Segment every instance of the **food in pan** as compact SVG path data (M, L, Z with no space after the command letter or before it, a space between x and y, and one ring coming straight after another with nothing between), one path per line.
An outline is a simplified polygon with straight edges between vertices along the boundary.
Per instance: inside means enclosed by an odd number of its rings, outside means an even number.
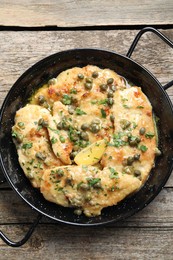
M83 213L88 217L100 215L103 208L115 205L131 194L139 190L148 177L151 170L154 166L155 156L160 153L157 147L157 133L151 105L141 88L128 83L125 79L109 69L103 69L89 65L82 68L77 67L64 71L36 91L27 105L16 112L15 123L12 129L12 136L17 149L20 164L26 176L31 182L34 187L39 188L45 199L65 207L74 207L76 215Z

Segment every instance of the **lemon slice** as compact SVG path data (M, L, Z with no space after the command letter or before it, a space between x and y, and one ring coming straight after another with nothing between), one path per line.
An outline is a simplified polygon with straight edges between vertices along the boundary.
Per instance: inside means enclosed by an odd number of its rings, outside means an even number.
M82 150L75 156L74 160L77 165L93 165L99 162L102 156L105 151L106 147L106 142L103 138L102 140L92 143L91 145Z

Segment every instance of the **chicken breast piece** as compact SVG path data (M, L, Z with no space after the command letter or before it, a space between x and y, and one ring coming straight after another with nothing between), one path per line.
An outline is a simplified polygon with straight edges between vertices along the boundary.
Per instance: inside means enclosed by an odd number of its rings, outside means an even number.
M96 167L82 165L84 166L73 166L57 167L53 169L46 170L42 178L40 190L46 200L50 201L65 207L72 207L80 209L84 212L85 215L89 217L99 215L101 214L101 210L105 207L115 205L122 200L128 195L134 192L140 188L141 182L139 179L127 174L122 174L121 172L117 172L115 167L107 167L103 169L103 172Z
M145 182L153 166L154 166L155 154L157 146L157 133L155 127L152 111L152 107L149 101L145 95L139 87L132 87L130 88L116 91L114 98L114 105L112 109L114 117L114 133L112 138L106 149L105 154L103 155L101 163L103 167L114 166L118 167L121 172L126 172L130 174L136 174L141 179L143 184Z
M12 129L12 134L14 142L16 146L20 165L23 170L25 174L30 180L33 186L38 188L40 185L40 183L44 170L51 167L58 166L62 165L61 161L55 157L51 147L46 127L51 116L48 110L39 106L35 105L28 105L16 112L15 120L15 124Z

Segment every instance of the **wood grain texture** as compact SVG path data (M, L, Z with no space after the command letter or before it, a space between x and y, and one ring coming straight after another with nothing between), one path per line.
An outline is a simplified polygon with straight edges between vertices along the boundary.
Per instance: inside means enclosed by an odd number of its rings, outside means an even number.
M1 0L0 11L0 25L7 26L24 26L29 27L34 26L47 26L70 27L110 25L144 25L151 24L155 25L160 24L173 24L173 4L172 0L157 0L153 1L147 0L143 1L135 0L132 1L128 0L106 0L108 1L100 0L92 0L88 1L82 0L53 0L49 1L45 0L39 1L30 0L26 1L19 0L13 1Z
M43 224L38 226L35 232L29 241L19 249L11 248L7 248L0 240L1 260L7 260L5 259L16 260L31 259L38 260L42 259L47 260L74 260L78 259L83 260L105 260L109 259L120 260L127 260L132 259L137 260L143 259L148 260L152 259L167 260L167 259L172 260L172 246L173 228L162 227L158 228L125 228L113 227L82 228L54 225L47 225ZM22 237L29 227L25 225L14 225L12 226L2 226L2 229L6 231L11 238L16 240L18 237Z

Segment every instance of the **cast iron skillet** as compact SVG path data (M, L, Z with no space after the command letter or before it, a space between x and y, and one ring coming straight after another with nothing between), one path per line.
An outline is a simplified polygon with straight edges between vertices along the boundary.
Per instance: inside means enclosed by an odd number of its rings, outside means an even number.
M98 49L76 49L64 51L50 56L37 63L23 74L12 87L7 96L2 106L0 114L0 122L1 126L0 133L0 163L1 171L8 182L23 200L39 213L37 218L26 235L21 241L17 242L10 241L1 231L0 236L9 246L20 246L26 242L32 233L35 227L38 223L42 215L44 215L59 222L82 226L93 226L110 223L110 222L122 220L134 214L149 204L160 191L165 184L172 171L173 165L173 150L171 146L173 142L173 106L165 90L169 87L173 85L173 80L163 87L159 82L149 71L131 59L129 59L138 41L144 32L151 31L155 33L169 45L173 48L173 43L156 29L148 27L141 30L137 35L126 56L121 55L110 51ZM147 95L153 107L155 114L160 118L159 129L159 144L162 154L156 161L156 166L151 172L149 179L139 192L119 203L117 206L109 207L103 210L101 216L92 218L88 218L83 215L77 216L74 214L72 209L62 207L46 201L38 190L33 188L20 167L18 161L16 150L11 137L11 128L14 123L14 118L16 110L25 105L32 92L53 77L57 76L61 72L75 66L84 66L89 64L96 65L103 68L110 68L131 81L137 85L142 87L143 92Z

